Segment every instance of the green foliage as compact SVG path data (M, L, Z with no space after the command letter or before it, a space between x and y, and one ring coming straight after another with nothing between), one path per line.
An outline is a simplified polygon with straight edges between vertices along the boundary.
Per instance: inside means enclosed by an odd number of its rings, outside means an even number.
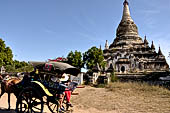
M33 69L32 65L30 65L26 62L25 61L19 62L21 61L14 60L12 65L7 65L5 66L6 70L6 72L29 72L33 71Z
M103 51L102 50L95 47L93 47L91 48L86 52L83 54L83 60L85 64L87 67L87 69L91 69L95 66L96 66L98 62L99 66L105 67L103 66L105 66L105 62L102 60L104 60Z
M31 66L27 63L23 61L22 62L15 60L13 62L13 58L12 49L11 51L10 47L6 47L5 42L6 41L3 41L0 37L0 66L5 66L6 72L27 72L32 70L33 69L32 66Z
M29 72L33 71L33 67L30 65L26 66L24 66L15 70L18 72Z
M21 68L29 65L28 64L28 63L24 62L26 61L19 62L21 61L14 60L13 62L13 66L14 65L16 69Z
M80 69L84 66L82 58L82 56L81 52L78 52L77 50L74 52L71 51L68 55L67 58L68 59L67 63L69 63L69 64L74 66Z
M118 80L119 79L115 76L115 72L114 70L111 74L111 82L114 82Z
M94 87L99 88L104 88L108 85L106 83L104 84L97 84L93 85Z
M12 65L7 65L5 66L6 72L15 72L16 71L14 66Z
M5 65L11 65L13 61L12 58L13 58L12 49L11 51L10 47L6 47L5 42L6 41L3 41L0 37L0 66Z

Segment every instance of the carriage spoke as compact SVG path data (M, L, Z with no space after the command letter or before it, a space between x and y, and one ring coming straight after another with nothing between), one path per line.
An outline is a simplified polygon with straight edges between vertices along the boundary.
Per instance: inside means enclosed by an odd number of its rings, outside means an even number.
M54 112L54 108L55 109L57 105L55 105L53 109Z
M37 109L38 110L42 110L39 108L34 106L33 108Z
M21 101L18 103L20 103L18 109L20 111L25 112L28 107L28 103L27 105L26 101L19 100Z
M24 96L21 98L26 101L27 101L27 98Z
M43 101L39 94L37 93L35 89L28 87L29 88L25 88L19 96L17 101L17 105L16 108L17 106L17 111L20 113L42 113L43 109Z
M34 102L36 99L37 98L33 98L32 101Z
M52 104L48 106L50 106L50 107L54 105Z

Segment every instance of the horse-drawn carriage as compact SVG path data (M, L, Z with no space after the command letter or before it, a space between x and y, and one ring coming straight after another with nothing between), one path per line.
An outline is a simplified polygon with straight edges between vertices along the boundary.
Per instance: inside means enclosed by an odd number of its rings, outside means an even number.
M67 87L67 90L74 90L77 85L76 83L72 82L71 83L69 86L65 86L64 84L60 84L60 82L59 81L63 74L70 74L76 76L77 76L80 71L76 68L68 64L59 62L30 62L34 67L35 68L33 72L29 73L29 74L24 76L23 80L18 84L16 86L16 90L15 94L17 98L16 107L16 112L19 113L42 113L44 105L47 105L49 109L52 113L58 113L59 111L59 107L60 105L58 93L60 92L64 92L66 89Z

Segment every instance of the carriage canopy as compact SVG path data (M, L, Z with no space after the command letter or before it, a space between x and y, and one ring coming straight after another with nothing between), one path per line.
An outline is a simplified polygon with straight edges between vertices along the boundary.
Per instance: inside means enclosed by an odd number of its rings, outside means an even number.
M63 73L70 74L76 76L80 73L80 70L77 68L69 64L61 62L56 62L52 61L48 62L42 62L30 61L29 63L33 65L34 68L39 70L40 71L45 71L53 73Z

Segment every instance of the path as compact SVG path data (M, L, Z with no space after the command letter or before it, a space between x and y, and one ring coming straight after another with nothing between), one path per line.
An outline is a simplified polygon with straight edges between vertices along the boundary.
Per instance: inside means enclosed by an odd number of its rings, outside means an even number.
M98 88L98 89L86 86L88 87L84 88L79 88L74 91L79 93L79 95L73 95L72 98L72 102L74 106L73 109L73 113L105 113L103 112L108 113L118 113L111 109L105 109L103 105L101 105L106 103L100 102L101 99L99 98L104 98L101 96L106 96L107 94L107 92L97 96L97 92L103 92L104 90L105 89ZM11 96L11 109L13 110L9 111L6 111L7 107L8 109L7 94L5 94L1 97L0 102L0 113L15 113L14 108L15 110L16 99L14 95L12 93ZM49 113L50 113L50 112L47 107L46 105L44 108L44 112ZM100 107L100 109L97 108ZM109 110L111 111L108 111Z

